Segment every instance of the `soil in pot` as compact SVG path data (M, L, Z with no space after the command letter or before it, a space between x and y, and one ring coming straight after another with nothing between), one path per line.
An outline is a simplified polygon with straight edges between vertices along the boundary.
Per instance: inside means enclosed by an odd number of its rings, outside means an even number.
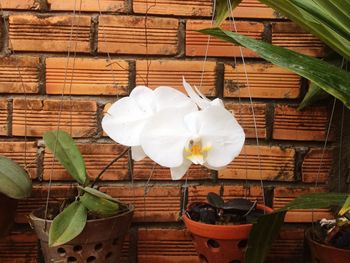
M18 201L15 199L10 198L5 195L1 194L0 195L0 237L3 237L7 235L11 229L14 223L16 212Z
M310 248L312 263L349 263L350 261L350 249L343 249L328 245L323 244L318 241L316 241L317 238L314 232L311 228L305 232L306 239Z
M100 219L88 219L85 227L81 234L66 244L55 247L48 247L48 233L52 220L43 220L44 208L38 209L30 214L30 221L40 240L42 252L46 263L56 262L79 263L112 263L119 262L121 255L121 250L124 238L128 231L131 223L134 210L133 206L129 206L129 207L117 215Z
M219 209L222 209L206 203L195 203L190 205L186 213L183 217L183 220L187 228L190 233L201 263L239 263L244 262L244 255L246 248L247 242L252 226L252 222L265 213L271 213L272 209L262 205L254 205L254 209L249 210L249 217L242 211L233 211L236 209L229 209L229 212L226 211L226 216L220 216L220 213L225 213Z

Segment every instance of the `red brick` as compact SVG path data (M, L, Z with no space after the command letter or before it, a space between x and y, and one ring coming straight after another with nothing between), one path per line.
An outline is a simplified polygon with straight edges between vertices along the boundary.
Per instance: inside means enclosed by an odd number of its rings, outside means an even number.
M247 138L256 138L258 135L258 138L266 138L267 131L266 130L266 104L259 104L253 103L255 104L245 103L231 103L227 102L225 105L226 109L232 111L235 117L238 122L243 128L245 132ZM254 118L255 122L256 125L254 125ZM254 111L254 116L253 114Z
M189 16L201 16L199 17L208 16L206 17L212 16L212 12L213 2L210 0L187 0L185 5L181 0L150 1L142 0L133 0L133 9L135 13L143 13L164 15ZM279 18L274 10L261 3L257 0L243 0L241 4L237 7L235 9L233 13L233 17L254 18Z
M7 125L8 113L7 104L7 100L2 99L1 101L0 99L0 135L7 135L8 129Z
M315 192L324 192L327 190L324 188L302 188L280 187L276 187L274 191L273 208L278 209L283 207L295 198L303 194ZM323 218L332 218L332 215L329 209L303 209L299 210L291 210L287 213L285 218L285 222L298 223L302 223L311 222L319 220Z
M37 147L36 142L9 142L1 141L0 154L10 158L16 162L27 171L32 179L37 178Z
M33 188L32 193L30 197L26 199L20 200L18 205L16 218L16 222L24 224L28 223L28 215L33 211L38 208L45 207L49 185L34 185ZM77 193L76 188L71 185L66 184L65 186L57 186L51 185L51 188L49 198L49 202L61 202L66 199L74 197Z
M294 161L295 151L292 149L285 149L275 146L267 146L245 145L239 156L224 169L219 172L219 179L234 179L253 180L282 181L294 181Z
M272 44L288 48L294 51L307 55L312 56L316 56L320 57L324 55L324 44L317 38L303 29L299 26L292 22L277 22L272 24Z
M162 263L166 262L179 263L194 263L198 262L197 254L194 248L193 243L189 235L186 230L180 229L172 229L150 228L140 228L138 232L138 263Z
M231 56L239 57L241 56L240 47L236 45L211 37L207 49L208 40L208 36L195 31L197 30L211 27L211 21L205 20L188 20L186 23L186 55L189 56L205 56L205 55L217 57L233 57ZM245 22L241 21L236 23L237 31L242 34L251 37L255 39L260 39L264 29L264 25L262 23L252 22ZM252 51L246 48L242 48L242 50L244 57L256 57L257 55ZM222 28L229 30L233 27L229 22L222 23Z
M39 89L39 82L38 78L39 72L38 68L39 62L39 57L2 57L0 60L0 93L38 93Z
M24 232L12 232L9 236L0 239L0 255L1 263L37 263L39 247L38 246L37 237L34 231L26 231Z
M57 130L59 123L59 128L68 132L74 137L88 137L96 134L97 130L97 118L96 114L97 108L96 102L92 101L54 100L28 99L14 99L13 104L13 115L12 130L14 136L24 136L27 131L27 136L32 136L41 137L45 131ZM25 129L25 125L27 125L27 129Z
M64 94L85 95L126 95L128 90L129 66L128 62L119 60L106 61L106 59L74 58L46 58L46 90L47 94L62 94L64 89Z
M275 115L273 127L273 139L290 140L299 140L301 141L306 140L321 141L325 140L327 132L328 126L328 116L327 109L323 107L310 107L302 111L298 111L297 107L285 105L277 105L275 108ZM330 139L333 137L332 135Z
M188 189L188 203L197 202L201 202L206 201L207 195L209 192L213 192L222 195L225 200L232 198L236 198L245 197L249 199L257 200L262 203L262 195L261 188L256 186L232 185L224 185L221 187L218 185L190 185Z
M100 144L78 144L78 147L82 154L85 161L86 168L87 174L90 178L96 178L97 176L109 162L122 152L126 148L116 144ZM52 164L53 158L52 160L53 155L49 150L45 150L44 159L43 170L44 168L43 176L44 180L49 180L51 175L51 180L73 180L71 176L67 173L61 164L56 161ZM101 178L101 180L124 180L128 179L128 159L127 154L110 167L108 169Z
M306 183L312 183L316 182L321 183L327 183L329 179L332 167L333 161L332 149L326 149L324 150L320 148L312 148L306 155L302 164L302 181Z
M1 0L1 8L4 9L12 9L31 10L38 10L40 7L40 5L37 0L15 0L17 1L9 0Z
M130 185L119 186L101 187L102 191L127 203L133 204L135 207L135 211L133 220L139 222L173 222L178 220L180 209L180 186L154 185L151 182L148 186Z
M125 10L125 0L98 0L100 1L92 0L82 0L78 1L74 0L67 0L63 1L59 0L48 0L48 4L50 5L50 10L55 11L73 11L71 10L80 11L113 12L124 12Z
M91 18L88 16L75 16L71 15L63 16L36 16L28 14L22 14L18 15L11 15L9 18L9 48L16 51L24 51L61 52L72 51L90 53L90 30ZM73 23L73 33L72 31L72 25Z
M134 171L133 178L136 180L147 180L150 178L153 180L171 180L170 169L165 167L160 166L147 158L141 161L134 162ZM186 175L183 178L183 180L187 179L191 180L206 179L211 179L211 172L203 166L197 165L192 165L190 169L188 170Z
M289 99L298 98L300 93L300 77L294 73L278 67L272 64L260 63L256 63L252 64L238 64L234 66L227 64L225 66L224 93L224 97L236 97L247 98L251 97L256 98L282 98Z
M157 54L162 55L173 55L177 53L178 37L178 20L169 18L144 17L128 16L101 16L99 20L98 41L98 52L106 52L122 54L139 54L144 55L146 54L153 55Z
M216 84L216 62L190 61L168 60L138 60L136 63L136 85L145 85L151 88L155 88L159 86L170 86L178 89L184 92L184 89L182 83L182 77L185 77L186 81L193 86L197 86L204 95L209 96L215 96L216 92L215 88Z

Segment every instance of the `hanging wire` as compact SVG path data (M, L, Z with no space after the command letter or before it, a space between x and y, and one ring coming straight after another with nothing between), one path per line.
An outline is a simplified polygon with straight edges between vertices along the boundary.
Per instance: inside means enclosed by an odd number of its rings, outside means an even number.
M340 192L341 186L340 184L341 180L341 173L342 155L342 151L343 137L344 123L345 109L345 105L343 104L342 106L341 121L340 139L339 146L338 164L338 181L337 188L338 192Z
M65 67L64 80L61 96L61 102L59 106L58 119L57 127L56 138L58 138L58 132L59 132L61 124L61 120L63 108L63 103L68 72L69 62L71 51L72 46L73 34L75 26L76 10L76 6L77 0L74 0L74 6L71 26L69 39L68 43L67 58ZM55 158L54 158L57 148L58 143L58 139L55 142L53 150L53 154L51 163L51 167L49 177L48 190L46 198L45 209L45 230L47 226L46 220L48 211L49 200L51 192L52 180L52 178L54 170ZM74 56L73 61L73 65L74 67L76 56L76 49L77 45L75 45ZM82 5L82 0L80 0L79 10L79 14L80 13ZM72 66L72 77L73 79L73 75L74 69ZM77 26L79 22L80 17L78 17Z
M21 85L24 96L25 105L24 116L24 168L25 170L29 169L29 166L32 162L28 164L27 161L27 119L28 105L27 94L22 74L18 64L18 62L16 62L16 70L17 70ZM5 31L9 33L9 28L7 24L2 5L0 0L0 4L1 16L3 20L3 24ZM15 52L13 46L12 41L10 36L8 36L9 47L11 51L12 54L15 55Z
M260 180L260 185L262 193L262 198L263 204L267 205L266 204L265 199L264 186L262 174L262 166L261 161L260 144L258 135L258 131L255 112L253 104L253 100L252 98L249 79L242 47L238 46L239 47L240 55L242 60L245 77L249 98L250 105L253 119L255 136L256 140L257 150L258 164ZM235 20L233 13L233 8L231 4L230 0L227 0L227 4L228 4L231 15L233 27L235 32L238 33L238 32Z

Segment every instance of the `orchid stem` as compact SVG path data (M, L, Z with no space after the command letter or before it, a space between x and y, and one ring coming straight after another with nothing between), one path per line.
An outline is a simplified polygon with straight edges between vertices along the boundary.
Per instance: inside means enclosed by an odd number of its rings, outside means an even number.
M106 165L103 169L98 175L95 180L92 184L91 187L95 187L93 186L99 181L101 177L104 173L104 172L108 170L108 168L112 165L122 157L129 151L130 147L127 147L122 153L117 156L112 160L110 161L108 165Z

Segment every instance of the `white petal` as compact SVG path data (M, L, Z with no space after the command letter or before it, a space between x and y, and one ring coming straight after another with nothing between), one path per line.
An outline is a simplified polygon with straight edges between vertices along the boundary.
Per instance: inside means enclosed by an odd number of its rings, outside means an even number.
M191 114L196 117L199 129L198 133L204 147L210 145L211 149L207 152L207 156L206 160L208 165L214 167L222 167L228 164L237 156L238 156L243 146L245 139L245 135L243 130L231 113L221 106L212 106L195 114ZM185 118L186 125L190 125L189 120L191 119Z
M205 99L201 98L186 81L184 77L183 80L183 85L187 93L192 100L202 109L206 108L206 107L210 106L210 101Z
M146 155L143 150L141 146L133 146L132 148L131 146L132 159L135 161L139 161L143 160L146 156Z
M130 97L133 98L136 102L140 110L145 111L143 112L151 113L155 112L156 108L155 98L154 91L149 88L145 86L137 86L130 92Z
M108 136L118 143L128 146L133 146L140 145L139 138L141 132L145 124L145 120L149 117L149 113L142 111L138 106L135 100L129 97L126 97L121 99L116 102L111 106L102 120L102 129L106 132Z
M183 122L184 114L176 108L171 108L159 112L154 115L148 120L140 137L141 145L147 156L160 165L167 167L179 167L183 162L184 158L183 156L184 148L190 134L187 130Z
M155 89L154 93L156 101L157 107L157 111L159 111L165 109L174 107L179 108L184 108L185 111L190 112L198 110L198 109L196 105L191 99L181 92L173 88L164 86L162 86Z
M218 171L226 168L226 166L219 167L215 167L208 164L209 163L204 163L203 165L207 168L211 170L215 170Z
M191 162L186 160L184 160L183 164L181 166L170 168L171 174L172 181L173 180L179 180L184 176L191 165Z

